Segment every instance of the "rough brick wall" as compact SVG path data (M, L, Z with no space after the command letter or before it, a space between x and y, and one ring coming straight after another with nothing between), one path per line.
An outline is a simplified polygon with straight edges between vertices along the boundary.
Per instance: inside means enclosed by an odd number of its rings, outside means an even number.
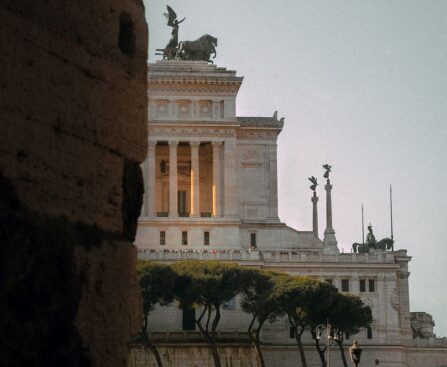
M127 343L140 326L141 307L135 271L136 251L132 244L142 199L142 179L139 165L145 157L147 134L147 31L142 0L81 0L75 1L53 0L4 0L0 4L0 123L0 366L125 366L128 352Z

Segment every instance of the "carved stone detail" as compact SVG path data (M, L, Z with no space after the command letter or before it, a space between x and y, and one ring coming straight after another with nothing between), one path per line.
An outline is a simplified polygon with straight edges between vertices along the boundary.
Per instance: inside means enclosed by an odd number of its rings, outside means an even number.
M238 138L245 139L267 139L272 140L276 139L278 133L275 129L275 131L238 131L237 136Z
M391 305L395 311L399 312L400 306L400 304L399 293L397 288L395 288L391 297Z
M171 127L149 127L149 136L160 136L179 137L186 136L209 137L235 137L236 134L234 129L210 128L197 128L177 127L179 128Z
M199 101L199 117L204 118L212 118L213 114L212 105L212 101L207 101L209 100L205 101Z
M218 94L224 96L235 96L238 90L240 85L235 84L219 85L219 90L217 93L214 85L200 84L182 84L184 85L161 84L155 83L151 82L148 89L152 90L156 89L158 92L162 92L167 93L171 95L177 92L186 92L203 93L204 95L208 95L212 92L215 96L218 92Z
M180 117L191 117L192 115L192 110L191 101L183 100L178 100L177 103L177 115Z

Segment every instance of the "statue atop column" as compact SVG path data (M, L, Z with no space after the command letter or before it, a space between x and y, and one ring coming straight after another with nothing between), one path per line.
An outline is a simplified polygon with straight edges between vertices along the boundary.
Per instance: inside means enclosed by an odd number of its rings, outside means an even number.
M179 24L183 22L185 18L179 21L175 12L170 6L167 6L168 13L163 13L167 19L167 25L172 28L171 35L171 39L164 49L156 49L156 55L162 55L164 60L182 60L201 61L205 61L213 63L211 56L216 57L217 38L210 35L206 34L194 41L183 41L179 42L178 39Z
M332 166L331 166L328 164L324 164L322 167L326 170L323 176L323 177L327 179L329 183L330 178L329 177L331 170Z
M317 180L317 178L313 176L309 177L308 180L313 184L310 187L311 190L315 193L317 185L318 185Z
M317 178L313 176L312 176L307 179L313 184L309 188L313 191L313 195L311 199L311 200L313 204L313 230L314 238L316 239L320 238L318 236L318 217L317 206L318 198L316 194L316 188L318 184L317 182Z

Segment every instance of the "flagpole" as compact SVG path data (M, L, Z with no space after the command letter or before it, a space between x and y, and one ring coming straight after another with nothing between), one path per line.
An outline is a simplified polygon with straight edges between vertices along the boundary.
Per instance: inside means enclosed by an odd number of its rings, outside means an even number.
M362 221L362 243L364 246L364 211L363 204L361 205Z
M390 183L390 211L391 227L391 239L393 239L393 214L392 197L392 186Z

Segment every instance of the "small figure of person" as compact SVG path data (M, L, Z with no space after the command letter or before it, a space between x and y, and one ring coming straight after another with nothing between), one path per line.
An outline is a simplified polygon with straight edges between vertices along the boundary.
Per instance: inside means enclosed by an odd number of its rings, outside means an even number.
M368 228L368 232L366 240L366 243L370 246L375 248L377 242L373 233L372 225L370 223L367 228Z
M356 367L359 365L361 356L362 350L363 349L359 348L358 343L355 339L353 343L353 344L349 349L351 360L355 367Z

